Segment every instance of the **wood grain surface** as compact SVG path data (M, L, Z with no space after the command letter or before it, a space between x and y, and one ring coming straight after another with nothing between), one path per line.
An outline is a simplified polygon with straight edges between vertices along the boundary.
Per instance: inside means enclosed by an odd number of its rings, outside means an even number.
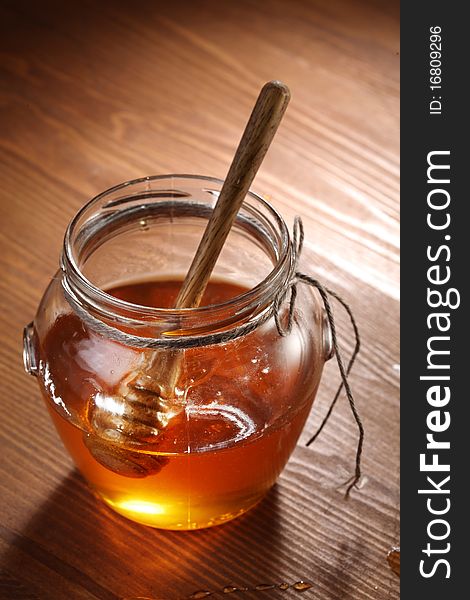
M301 594L292 589L236 592L228 598L398 599L398 578L387 563L387 552L398 543L398 426L398 225L398 3L384 0L265 0L43 1L3 0L0 9L1 314L0 525L1 562L0 599L114 600L142 597L176 600L202 589L224 598L223 587L306 580L314 585ZM178 172L224 176L261 84L270 79L281 79L291 87L292 100L276 139L256 179L254 189L269 198L291 224L296 213L303 217L307 239L302 268L342 294L351 304L362 332L363 352L350 380L366 427L362 488L346 502L339 487L352 472L357 433L344 397L318 441L308 449L304 444L321 419L338 382L338 371L330 360L307 426L278 485L256 509L227 525L199 532L161 532L128 522L97 502L71 464L46 414L35 380L23 374L21 354L21 328L31 320L46 285L56 270L64 229L82 203L113 184L144 175ZM347 323L338 310L338 325L346 353L353 346Z

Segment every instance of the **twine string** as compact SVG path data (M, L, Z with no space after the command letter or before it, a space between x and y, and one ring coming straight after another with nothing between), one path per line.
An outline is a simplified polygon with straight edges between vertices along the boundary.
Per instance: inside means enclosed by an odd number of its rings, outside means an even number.
M345 389L348 402L359 432L355 461L355 473L346 483L345 497L349 498L350 492L359 482L361 478L361 463L364 439L364 427L356 406L348 378L360 349L360 337L357 323L350 307L339 294L324 286L317 280L296 270L291 289L291 294L287 327L283 331L291 332L294 317L295 299L297 294L296 281L304 283L317 289L322 299L330 328L333 348L341 378L341 381L326 414L317 430L307 442L305 446L310 446L317 438L329 420L343 389ZM338 343L335 320L332 307L329 300L329 296L335 299L344 309L348 315L354 333L355 345L345 370ZM304 230L301 218L297 215L294 220L293 235L294 262L297 267L303 247L304 237ZM280 329L279 324L278 309L275 314L277 327L280 335L285 335Z
M339 386L324 418L318 429L308 441L306 445L310 446L317 438L330 418L341 392L344 386L351 411L358 428L359 434L355 462L355 472L352 478L345 483L348 483L345 494L347 499L353 487L357 485L361 478L361 462L364 438L364 427L356 406L349 382L348 377L360 349L360 339L357 324L350 308L346 302L336 293L326 288L318 281L297 271L296 275L298 279L317 289L321 296L324 305L331 331L331 335L334 352L341 377L341 382ZM338 344L335 322L331 305L328 296L335 298L346 311L350 319L354 331L355 341L355 346L352 355L345 370L343 361Z
M125 332L118 328L93 315L90 310L76 294L65 273L61 281L65 298L79 318L85 322L87 326L98 334L128 346L143 349L182 349L229 342L253 331L273 317L279 336L286 337L291 332L295 319L295 307L298 291L297 283L302 283L317 289L322 300L331 332L332 344L341 378L341 382L325 416L317 430L305 445L310 446L318 437L328 421L344 387L350 408L359 432L355 463L355 473L347 482L346 499L361 479L361 462L364 438L364 427L356 406L349 382L348 377L360 349L360 337L356 321L349 305L335 292L325 287L317 280L297 270L304 239L304 231L301 219L297 216L294 222L292 242L292 266L290 279L285 287L273 300L270 306L251 317L248 321L229 330L203 335L180 337L164 337L156 338L139 336ZM346 368L345 368L339 348L333 310L328 297L334 298L344 309L348 315L354 332L355 346ZM281 306L290 292L286 326L281 323Z

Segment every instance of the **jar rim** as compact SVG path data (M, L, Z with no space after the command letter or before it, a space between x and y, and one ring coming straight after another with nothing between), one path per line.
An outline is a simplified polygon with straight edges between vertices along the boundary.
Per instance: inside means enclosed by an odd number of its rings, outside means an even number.
M123 182L107 189L94 197L81 207L70 222L66 230L64 238L61 267L66 276L73 275L73 288L78 287L80 291L80 297L85 300L92 299L92 306L101 305L106 306L108 316L110 307L112 312L125 310L127 314L137 313L140 317L132 321L143 321L143 317L167 320L171 316L177 316L178 318L204 316L226 310L241 304L250 306L267 295L272 297L273 289L278 292L278 285L282 285L287 278L283 273L289 273L293 262L289 230L282 216L270 203L257 193L249 190L242 206L249 206L247 199L252 199L259 203L274 220L277 226L280 239L277 259L271 271L259 282L252 288L223 302L192 308L172 308L154 307L132 303L114 296L92 283L84 274L79 265L73 249L74 236L82 218L89 209L113 193L139 184L156 181L162 181L167 179L204 181L223 185L223 179L197 174L164 174L143 177Z

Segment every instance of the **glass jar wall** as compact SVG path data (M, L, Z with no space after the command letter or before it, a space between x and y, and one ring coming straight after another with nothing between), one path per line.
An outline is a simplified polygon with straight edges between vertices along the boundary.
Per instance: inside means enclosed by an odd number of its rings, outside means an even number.
M290 283L296 257L284 220L266 201L251 192L247 197L225 244L200 308L175 310L172 306L223 183L207 177L174 175L141 179L108 190L90 202L77 214L66 232L61 267L43 296L34 323L26 329L26 364L37 376L48 410L67 450L95 493L117 512L144 524L167 529L192 529L219 524L238 516L257 503L274 484L294 448L310 410L329 351L322 309L317 293L306 287L299 288L290 333L281 336L272 315L274 301ZM287 322L288 301L279 308L280 322Z

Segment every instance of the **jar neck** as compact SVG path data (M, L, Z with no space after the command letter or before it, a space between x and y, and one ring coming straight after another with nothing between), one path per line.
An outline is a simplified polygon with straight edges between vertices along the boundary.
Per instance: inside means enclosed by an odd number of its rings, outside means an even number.
M82 208L72 221L66 232L61 260L64 294L74 310L86 321L89 314L90 323L101 322L107 327L138 337L157 340L212 336L256 322L261 322L270 310L274 301L285 289L293 274L295 258L287 227L282 218L269 203L252 192L248 194L233 226L247 243L251 243L268 258L272 268L265 277L249 290L222 303L197 308L181 309L156 308L134 304L114 297L90 279L86 272L86 264L104 244L141 227L143 222L156 225L154 234L158 236L158 224L185 222L192 218L201 227L210 216L223 181L200 176L172 175L140 179L117 186L99 195ZM123 255L119 258L125 263L127 257Z

